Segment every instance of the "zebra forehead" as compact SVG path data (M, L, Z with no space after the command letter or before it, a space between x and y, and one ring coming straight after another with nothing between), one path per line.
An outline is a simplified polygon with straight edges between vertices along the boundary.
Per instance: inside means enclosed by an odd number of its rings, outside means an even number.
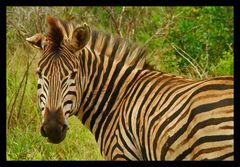
M64 56L57 56L49 55L51 56L46 56L39 61L38 67L38 71L42 72L44 75L45 76L49 76L54 75L58 73L60 74L60 75L61 80L64 76L66 76L72 71L78 67L77 62L78 61L67 58L64 58Z

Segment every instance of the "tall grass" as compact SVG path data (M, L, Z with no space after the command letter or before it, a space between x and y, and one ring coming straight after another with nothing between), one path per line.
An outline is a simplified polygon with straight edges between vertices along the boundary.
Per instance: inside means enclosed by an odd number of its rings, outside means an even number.
M6 54L7 73L7 153L6 151L7 160L101 160L102 158L94 137L89 130L85 128L78 119L72 116L69 120L70 128L64 141L58 145L50 144L40 135L41 115L38 111L37 104L37 78L35 74L37 63L41 55L39 52L29 47L25 40L25 38L46 30L46 16L50 15L77 23L86 22L93 27L97 29L117 34L130 41L138 43L148 48L149 54L146 60L157 69L163 71L185 76L194 79L199 79L222 75L233 75L233 7L116 7L7 7L7 56Z
M18 127L18 126L12 129L8 130L7 141L7 160L102 160L102 158L97 146L97 145L93 136L88 129L81 125L80 121L75 117L71 117L69 121L70 127L65 140L59 144L51 144L47 142L45 138L41 137L39 129L40 127L40 123L34 127L34 124L24 128Z

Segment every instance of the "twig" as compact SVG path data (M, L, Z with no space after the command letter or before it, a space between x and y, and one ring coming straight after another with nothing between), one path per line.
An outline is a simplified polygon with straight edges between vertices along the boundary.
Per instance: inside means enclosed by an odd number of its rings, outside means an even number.
M36 32L42 33L43 31L43 30L41 22L41 13L40 13L42 9L41 7L37 7L33 8L36 10L34 10L36 15L36 22L35 26Z
M154 34L144 43L144 46L148 45L148 43L151 43L149 42L158 36L168 34L163 32L167 30L168 30L171 25L174 24L174 20L180 15L184 12L181 12L177 14L176 15L171 17L170 22L168 19L167 22L168 20L167 25L166 23L164 27L162 27L158 28ZM162 24L164 25L164 23Z
M36 113L35 114L26 125L28 126L34 119L35 118L37 118L35 117L39 115L40 114Z
M122 34L119 28L119 25L116 20L114 16L113 15L113 14L108 8L104 7L103 8L106 12L107 10L107 12L110 16L116 31L118 35L120 35L121 38L122 36Z
M119 19L118 24L119 22L118 26L120 30L122 22L123 15L125 11L125 6L123 6Z
M206 64L204 68L204 73L207 73L205 72L208 67L209 61L209 50L208 37L206 40L206 48L205 46L206 54L206 62L205 60Z
M199 75L200 79L204 78L203 77L201 73L199 72L198 67L193 64L193 62L186 57L180 52L179 51L177 47L172 43L170 43L172 47L176 50L176 52L191 64L198 75Z
M25 96L25 92L28 80L28 74L30 66L31 65L29 61L29 54L28 56L27 67L26 71L26 75L25 82L22 95L21 98L22 96L20 103L17 115L17 121L19 119L20 115L21 108L22 106L23 100Z
M201 72L202 75L205 74L204 70L203 70L199 64L198 64L196 60L192 58L189 54L179 47L172 43L172 45L173 45L187 56L188 56L188 59L189 57L192 61L192 62L196 63L195 64L198 68L199 70L200 68ZM206 78L206 75L205 76Z
M8 128L9 130L11 120L13 115L13 109L17 100L17 99L19 96L18 95L22 86L24 80L28 72L28 70L31 65L37 54L35 54L35 55L32 59L29 66L28 66L26 71L25 72L23 77L21 81L18 89L15 96L12 106L10 110L10 114L8 118ZM9 108L11 103L10 102L7 108L8 109ZM10 101L12 101L11 99Z

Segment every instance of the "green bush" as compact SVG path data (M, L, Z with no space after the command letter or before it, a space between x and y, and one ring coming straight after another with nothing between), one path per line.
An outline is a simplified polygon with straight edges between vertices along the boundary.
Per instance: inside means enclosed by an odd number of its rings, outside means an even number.
M234 73L234 68L233 63L234 65L233 58L233 54L234 56L233 50L230 44L229 46L229 50L223 52L221 59L219 61L216 66L212 66L210 70L211 70L211 72L217 76L224 75L233 75Z
M233 42L233 11L231 7L194 7L192 8L189 7L185 8L179 8L174 12L181 12L181 13L176 20L174 27L169 30L169 34L167 38L168 44L173 43L177 46L183 50L196 62L195 65L198 65L203 76L203 77L207 77L219 75L232 75L231 71L233 68L228 71L220 71L224 73L214 73L217 71L212 71L211 69L219 64L224 59L228 60L224 55L229 49L228 44ZM163 57L162 61L167 62L171 62L169 64L170 68L165 69L173 69L173 73L177 69L181 69L181 73L187 74L191 71L192 66L175 50L172 50ZM233 67L233 61L226 61L227 67ZM175 56L170 55L176 55L178 60L174 62ZM168 63L163 64L168 67ZM231 56L233 57L233 53Z

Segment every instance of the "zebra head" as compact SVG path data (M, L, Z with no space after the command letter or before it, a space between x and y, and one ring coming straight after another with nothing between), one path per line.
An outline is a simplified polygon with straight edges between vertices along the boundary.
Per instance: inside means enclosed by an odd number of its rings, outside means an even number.
M59 143L64 140L68 127L68 123L67 118L75 113L79 110L82 91L81 90L81 65L79 58L81 55L80 50L87 44L90 34L90 28L85 24L83 26L79 26L74 29L72 25L57 19L50 17L47 20L49 27L49 32L46 34L38 34L26 39L31 44L42 51L42 55L37 67L38 81L38 104L43 116L41 131L42 136L47 137L49 142L54 143Z

